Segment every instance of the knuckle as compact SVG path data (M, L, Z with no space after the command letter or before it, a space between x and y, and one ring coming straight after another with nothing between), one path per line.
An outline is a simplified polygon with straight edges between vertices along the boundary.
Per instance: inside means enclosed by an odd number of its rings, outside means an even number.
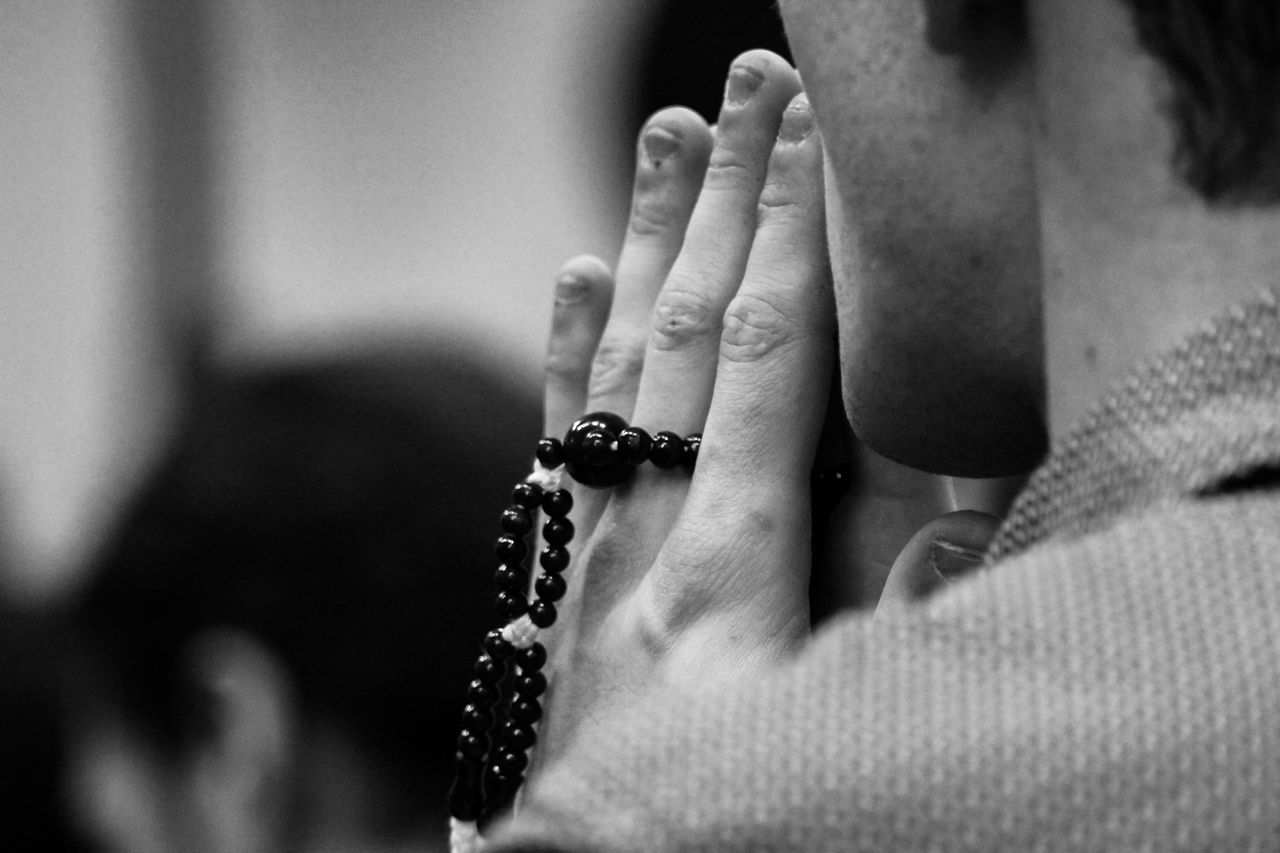
M719 330L719 319L705 294L688 288L670 287L662 289L655 306L650 341L656 350L673 350L680 349L696 341L703 340Z
M567 383L585 383L589 377L590 367L590 362L581 352L569 347L558 347L554 346L549 349L544 360L544 373L549 380Z
M634 200L628 226L630 232L638 236L652 236L666 233L677 223L674 207L667 199L650 197L642 195Z
M709 160L704 182L705 188L713 190L726 189L758 189L762 177L759 169L739 153L725 146L719 146L713 151Z
M721 355L724 360L732 362L748 362L757 361L794 340L799 336L799 326L792 312L788 311L778 300L772 300L750 294L738 294L725 312L721 340Z
M592 363L589 394L593 396L607 396L627 389L637 381L643 367L644 355L642 348L618 341L603 341L600 346Z

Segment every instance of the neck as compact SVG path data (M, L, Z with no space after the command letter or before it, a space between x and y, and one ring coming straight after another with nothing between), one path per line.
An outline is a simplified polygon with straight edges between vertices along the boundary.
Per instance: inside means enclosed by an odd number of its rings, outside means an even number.
M1038 3L1039 24L1054 35L1041 41L1042 63L1037 72L1039 127L1036 149L1042 232L1047 399L1051 436L1057 439L1141 361L1168 350L1211 317L1274 283L1280 264L1280 207L1212 209L1181 184L1171 167L1173 144L1169 120L1161 107L1167 82L1162 71L1138 46L1119 2Z

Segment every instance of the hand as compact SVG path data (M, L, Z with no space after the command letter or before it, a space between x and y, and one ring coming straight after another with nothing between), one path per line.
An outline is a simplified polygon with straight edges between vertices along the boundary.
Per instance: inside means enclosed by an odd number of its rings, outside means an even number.
M603 492L575 489L576 558L567 575L571 591L547 640L552 647L552 685L536 760L552 760L582 719L602 714L663 682L713 677L741 667L756 667L791 654L808 635L809 473L827 396L834 343L834 320L823 218L821 142L795 71L774 54L755 50L735 60L715 132L696 114L678 107L657 113L642 130L630 224L614 280L595 259L574 259L561 272L548 360L547 434L560 436L583 411L609 410L650 431L703 432L702 452L694 475L642 466L630 483Z

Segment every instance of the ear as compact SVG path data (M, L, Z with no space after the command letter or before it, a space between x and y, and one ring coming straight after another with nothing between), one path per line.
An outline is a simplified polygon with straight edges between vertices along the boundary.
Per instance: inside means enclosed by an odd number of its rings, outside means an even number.
M926 41L933 50L943 55L956 55L965 53L977 47L990 48L1012 36L1021 37L1024 32L1023 0L922 0Z
M201 634L186 649L185 674L191 690L191 738L185 768L198 817L214 841L214 850L268 850L278 846L289 803L299 725L291 681L283 664L266 646L242 631L221 628Z

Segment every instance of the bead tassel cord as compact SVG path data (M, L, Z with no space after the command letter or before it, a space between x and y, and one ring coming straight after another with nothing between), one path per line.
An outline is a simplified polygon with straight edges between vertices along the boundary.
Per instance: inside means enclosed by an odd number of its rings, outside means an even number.
M539 442L534 472L513 488L511 504L500 515L501 534L493 547L500 564L494 575L498 590L495 607L507 624L486 634L468 689L456 751L457 770L449 801L452 853L478 853L484 848L479 826L511 806L529 765L528 753L537 740L536 726L542 715L541 698L547 689L546 649L538 640L539 632L555 623L557 605L568 589L563 574L571 562L568 547L576 530L568 517L573 505L572 494L560 485L565 473L584 486L603 488L625 481L645 460L664 470L680 466L693 469L702 437L694 433L683 439L668 431L651 436L611 413L590 414L576 421L562 441L546 437ZM544 517L539 567L531 601L527 540L539 510Z

